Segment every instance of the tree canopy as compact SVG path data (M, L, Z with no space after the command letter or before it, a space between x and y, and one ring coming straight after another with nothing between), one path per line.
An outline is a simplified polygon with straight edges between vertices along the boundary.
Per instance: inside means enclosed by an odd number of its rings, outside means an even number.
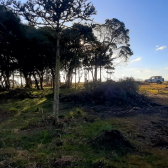
M53 83L54 95L53 113L58 118L59 103L60 72L64 72L65 76L66 87L72 87L72 79L75 74L75 84L77 71L81 70L87 72L91 72L94 81L98 81L98 67L100 70L100 81L102 68L114 70L113 61L116 59L121 58L127 61L129 57L133 54L129 44L129 30L126 28L124 23L114 18L105 20L105 24L90 24L81 22L82 20L89 21L92 15L96 14L95 9L91 2L87 3L87 0L54 0L56 1L48 0L30 0L23 4L20 1L9 0L0 2L0 37L1 41L0 46L0 74L1 84L8 89L10 88L9 78L14 72L18 72L24 76L26 83L26 87L32 87L32 78L34 78L34 82L37 89L43 89L43 81L51 77L50 83ZM20 15L24 17L28 22L28 24L24 24L21 22ZM72 25L68 27L66 23L69 23L70 21Z

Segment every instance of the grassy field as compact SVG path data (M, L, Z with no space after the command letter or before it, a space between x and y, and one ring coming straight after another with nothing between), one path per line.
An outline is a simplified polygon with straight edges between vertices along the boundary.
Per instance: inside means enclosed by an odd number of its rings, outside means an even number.
M52 89L47 88L43 90L38 91L34 89L28 90L23 89L18 91L4 92L0 92L0 167L42 167L46 168L51 167L73 167L88 168L92 167L133 168L168 168L168 143L163 146L155 146L156 142L160 138L167 138L168 134L166 130L168 127L167 122L168 114L163 114L161 112L146 114L135 111L120 116L110 115L115 109L109 110L109 117L103 117L104 110L96 106L92 107L85 106L71 102L60 102L60 109L59 124L55 125L52 115L52 108L53 98ZM168 93L164 84L159 85L153 84L148 85L141 85L139 88L139 92L147 96L154 101L166 105ZM118 130L122 135L133 147L129 150L121 146L116 147L110 143L108 144L114 146L107 146L98 139L103 132L107 132L112 130ZM61 97L76 92L75 89L62 89L60 95ZM164 134L158 134L159 130ZM95 141L97 142L96 147L94 146ZM130 111L133 109L129 109L126 111ZM154 139L157 135L158 139ZM164 98L165 103L162 102ZM116 110L122 109L121 107Z

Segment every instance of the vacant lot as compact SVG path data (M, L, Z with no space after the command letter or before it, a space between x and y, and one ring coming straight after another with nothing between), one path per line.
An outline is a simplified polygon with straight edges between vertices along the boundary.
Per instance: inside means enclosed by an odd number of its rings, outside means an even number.
M52 89L45 89L41 91L20 89L7 92L0 93L0 167L76 167L91 167L134 168L149 168L153 167L164 168L168 168L168 92L163 84L159 85L152 84L150 85L141 85L139 88L139 93L144 94L155 103L148 103L144 106L110 106L95 104L79 104L67 101L61 101L60 108L59 124L55 125L52 115ZM61 97L76 92L72 89L68 90L65 89L61 91Z

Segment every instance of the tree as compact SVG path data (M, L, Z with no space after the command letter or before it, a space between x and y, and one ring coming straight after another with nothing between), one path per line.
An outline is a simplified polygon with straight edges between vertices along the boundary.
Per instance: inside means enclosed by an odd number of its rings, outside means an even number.
M13 12L6 7L2 5L0 5L0 64L0 75L2 80L2 76L3 77L6 89L9 90L10 86L10 82L9 79L14 70L18 69L17 68L17 61L14 54L13 55L13 51L15 47L15 41L16 41L19 34L20 28L20 20L18 16L14 14L13 13Z
M129 41L130 40L129 35L129 30L125 28L125 24L117 19L113 18L113 19L110 20L110 19L105 20L105 24L96 24L94 29L94 33L97 38L95 47L94 56L94 60L93 62L95 66L95 80L97 80L97 66L107 66L107 67L111 66L110 63L111 62L115 61L113 60L120 58L125 60L123 61L127 61L130 56L134 54L130 48Z
M60 60L60 42L61 34L62 30L66 27L65 23L74 21L78 19L83 20L91 20L89 19L91 15L96 14L94 6L90 3L86 3L87 0L31 0L27 1L23 6L20 2L17 2L13 0L8 0L7 2L8 4L12 1L13 6L14 10L23 16L32 24L37 26L39 25L48 26L52 27L55 31L56 41L56 54L55 75L55 81L54 94L53 113L55 117L56 115L56 119L58 122L59 104L59 80Z
M70 88L72 84L72 75L75 74L75 87L76 85L76 69L82 67L82 61L84 57L83 48L84 43L87 43L90 39L92 35L92 39L93 37L92 30L91 26L79 24L75 24L70 28L72 29L65 29L62 34L62 38L60 42L62 48L61 57L64 70L67 72L66 84L67 88ZM83 43L82 45L81 43L81 39Z

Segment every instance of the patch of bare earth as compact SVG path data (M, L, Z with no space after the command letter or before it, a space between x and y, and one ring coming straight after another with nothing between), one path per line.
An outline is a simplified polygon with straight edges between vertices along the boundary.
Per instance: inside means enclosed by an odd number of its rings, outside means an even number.
M147 107L142 108L136 107L132 108L128 113L130 115L124 115L127 121L131 124L133 129L132 133L132 137L141 144L141 146L144 150L149 149L155 148L159 148L168 150L168 96L166 95L160 95L148 94L147 97L154 103L152 103Z
M168 96L166 95L158 95L150 94L152 95L148 95L148 97L151 103L150 103L143 107L144 106L136 107L129 107L125 108L119 107L108 107L98 106L92 107L89 109L86 107L90 114L94 114L96 111L96 115L97 115L103 118L107 118L114 117L123 119L125 123L125 130L129 138L136 141L139 146L142 150L147 151L153 148L158 148L168 150Z
M160 94L149 94L149 92L146 96L151 100L154 102L155 102L161 105L167 105L168 107L168 95Z

